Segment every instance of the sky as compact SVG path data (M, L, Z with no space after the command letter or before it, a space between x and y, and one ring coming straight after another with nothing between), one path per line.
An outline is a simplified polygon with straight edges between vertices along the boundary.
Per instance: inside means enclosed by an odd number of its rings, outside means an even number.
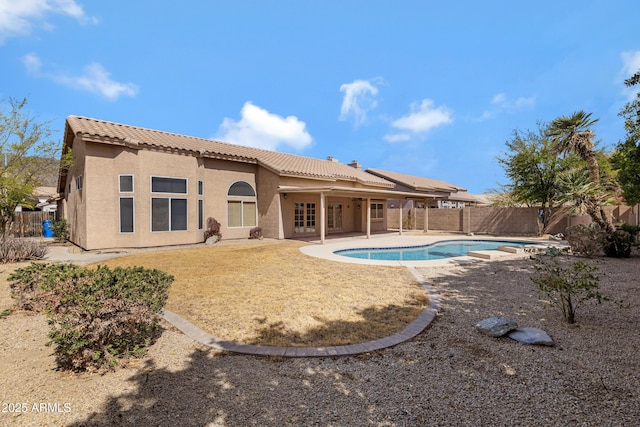
M496 156L506 153L505 144L516 130L537 130L538 125L582 109L600 120L593 128L601 147L611 149L624 137L623 121L617 114L633 95L623 82L640 68L640 3L636 0L540 0L536 2L455 0L447 1L312 0L155 1L0 0L0 100L28 98L28 110L41 121L50 121L54 140L61 141L66 116L77 115L323 159L331 156L346 164L356 159L365 168L376 168L447 181L480 194L507 182Z

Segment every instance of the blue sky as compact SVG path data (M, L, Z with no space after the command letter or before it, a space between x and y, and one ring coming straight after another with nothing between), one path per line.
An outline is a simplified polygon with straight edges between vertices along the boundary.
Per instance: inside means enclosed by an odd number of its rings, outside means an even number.
M622 82L640 68L640 4L636 0L515 2L506 0L433 2L425 1L287 1L164 1L0 0L0 99L28 97L30 112L50 121L60 140L67 115L78 115L320 158L334 157L345 163L356 160L367 166L449 181L479 194L506 181L495 157L502 152L514 129L536 129L537 124L583 109L601 121L593 128L603 147L612 147L624 137L623 122L617 115L631 95Z

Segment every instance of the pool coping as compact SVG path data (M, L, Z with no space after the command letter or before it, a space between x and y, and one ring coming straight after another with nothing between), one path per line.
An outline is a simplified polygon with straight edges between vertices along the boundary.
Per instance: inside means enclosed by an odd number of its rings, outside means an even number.
M468 256L453 257L434 260L409 261L387 260L374 260L349 257L335 254L335 251L347 249L358 249L396 247L410 247L428 245L438 242L456 240L475 240L527 242L532 242L532 246L564 246L561 242L530 237L514 237L474 235L396 235L392 236L386 235L369 239L359 238L304 246L300 248L301 252L307 255L336 262L383 266L424 267L438 267L474 263L487 261L476 257ZM504 252L503 257L521 258L524 254L512 254Z

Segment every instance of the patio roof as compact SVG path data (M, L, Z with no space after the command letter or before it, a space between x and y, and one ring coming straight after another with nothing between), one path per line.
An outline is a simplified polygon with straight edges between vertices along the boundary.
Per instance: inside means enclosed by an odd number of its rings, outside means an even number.
M327 193L331 195L351 197L363 197L385 199L414 199L418 200L440 198L443 194L422 192L410 192L390 190L384 190L365 188L334 186L314 186L310 187L288 186L278 186L278 193L315 193L313 194Z

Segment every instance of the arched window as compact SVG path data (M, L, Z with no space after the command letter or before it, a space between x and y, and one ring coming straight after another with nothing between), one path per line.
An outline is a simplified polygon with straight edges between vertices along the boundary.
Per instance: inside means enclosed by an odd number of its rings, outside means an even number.
M253 188L249 183L242 181L238 181L231 185L228 192L228 196L255 197L255 192Z
M257 211L256 194L254 189L249 183L242 181L237 181L231 185L228 191L228 200L227 204L228 218L228 227L255 227L257 224Z

